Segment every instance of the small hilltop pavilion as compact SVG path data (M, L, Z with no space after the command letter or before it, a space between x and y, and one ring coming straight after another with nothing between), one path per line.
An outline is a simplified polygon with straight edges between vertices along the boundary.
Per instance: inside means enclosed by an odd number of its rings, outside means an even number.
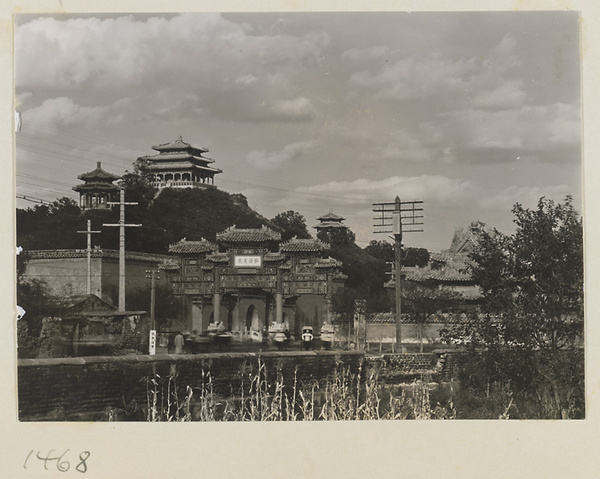
M184 141L181 136L176 141L161 144L151 147L159 153L139 158L144 161L146 170L153 175L153 186L159 189L167 187L174 188L205 188L214 187L214 176L223 170L210 166L215 160L204 156L210 150L203 148L195 147Z
M346 218L338 215L332 212L330 212L316 219L320 222L314 226L318 233L322 231L341 230L347 229L347 226L343 223Z
M97 168L90 172L79 175L78 179L83 180L84 183L73 187L72 189L80 194L80 206L83 210L98 209L105 209L109 208L108 202L114 201L118 200L119 187L112 182L121 178L106 171L101 168L101 162L97 162Z

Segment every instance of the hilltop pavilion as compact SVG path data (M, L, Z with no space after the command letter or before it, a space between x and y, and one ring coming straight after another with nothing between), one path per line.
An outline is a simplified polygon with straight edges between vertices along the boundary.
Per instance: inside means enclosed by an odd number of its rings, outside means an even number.
M214 187L214 176L223 170L210 166L215 160L202 156L210 150L203 148L195 147L184 141L181 136L176 140L169 143L160 144L152 147L159 154L140 157L146 164L145 169L153 175L153 186L160 189L167 187L174 188L205 188Z
M97 162L97 168L90 172L79 175L78 179L83 180L84 183L73 187L72 189L80 194L80 206L83 210L96 209L105 209L109 208L108 202L118 200L117 196L120 188L112 182L121 178L106 171L101 168L101 162Z

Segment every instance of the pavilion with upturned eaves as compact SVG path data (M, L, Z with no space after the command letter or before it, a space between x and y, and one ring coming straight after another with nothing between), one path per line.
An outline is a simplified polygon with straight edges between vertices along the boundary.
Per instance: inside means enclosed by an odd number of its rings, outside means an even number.
M153 176L152 185L159 189L167 187L176 188L205 188L214 187L214 176L223 170L210 166L215 160L203 156L209 149L194 147L182 140L181 136L176 140L170 143L160 144L152 147L159 154L141 157L145 164L145 169Z
M104 209L109 208L108 202L115 201L119 191L119 187L112 182L120 178L119 176L109 173L101 168L101 162L97 162L97 168L90 172L79 175L78 179L83 180L84 184L78 185L72 188L72 189L80 194L80 206L83 210L96 209Z
M319 217L316 219L320 222L314 226L318 233L322 231L330 230L335 229L347 229L347 226L343 222L345 218L336 214L330 211L329 213Z

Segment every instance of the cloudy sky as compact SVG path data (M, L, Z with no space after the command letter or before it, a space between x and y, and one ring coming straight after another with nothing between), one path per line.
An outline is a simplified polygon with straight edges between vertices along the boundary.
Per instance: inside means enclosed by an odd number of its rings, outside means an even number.
M246 195L250 205L267 218L292 208L305 216L310 227L320 215L331 211L345 216L361 247L386 235L373 235L371 204L396 198L424 200L424 232L405 235L405 245L440 250L449 246L454 230L477 219L506 232L512 231L511 207L516 201L532 208L541 195L561 202L568 193L581 203L581 124L579 40L579 18L576 12L472 13L331 13L36 16L17 16L15 62L17 108L22 115L22 129L17 135L17 194L50 201L63 196L78 197L70 188L79 183L77 175L94 169L98 160L110 172L121 175L137 157L154 153L151 146L179 138L208 150L223 173L214 180L222 190ZM17 207L34 205L20 198Z

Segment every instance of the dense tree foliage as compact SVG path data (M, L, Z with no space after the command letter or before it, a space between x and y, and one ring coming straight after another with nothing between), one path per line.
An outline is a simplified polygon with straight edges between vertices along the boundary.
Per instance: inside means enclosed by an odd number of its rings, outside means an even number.
M280 213L271 219L271 223L275 225L281 233L281 237L282 241L286 241L292 238L307 239L311 237L307 229L306 221L303 215L292 210L288 210L287 212Z
M126 245L128 250L153 253L167 253L169 245L185 237L189 240L207 239L214 240L216 233L234 225L240 228L253 228L267 225L274 227L268 220L249 208L244 195L232 195L217 189L165 189L158 194L144 178L132 172L123 176L127 202L137 202L138 205L127 206L125 218L127 224L142 224L141 228L127 228ZM86 220L92 220L92 230L101 230L100 234L93 234L93 245L115 249L119 246L118 228L101 227L105 224L116 224L119 220L119 206L104 210L88 210L83 213L72 199L63 198L51 204L17 210L17 243L26 250L37 249L86 248L86 235L76 233L86 229Z
M347 228L336 228L329 230L323 230L318 233L317 237L330 245L330 256L342 262L342 272L348 276L344 290L338 295L338 299L334 303L334 311L343 312L349 307L353 307L354 299L365 299L367 303L367 312L374 312L390 311L389 293L384 289L384 284L388 278L386 276L386 258L372 256L366 249L360 248L355 242L355 234Z
M403 250L403 257L402 262L404 266L411 267L425 267L429 263L429 259L430 255L428 250L424 248L412 248L410 247Z
M583 237L582 220L574 209L571 198L567 197L564 203L558 204L544 198L540 199L536 209L527 209L518 203L513 209L517 229L513 235L505 235L497 231L484 234L479 246L471 255L474 264L472 271L475 281L481 286L484 298L483 314L456 325L446 332L447 339L466 345L477 365L470 372L482 384L492 382L511 385L518 394L526 394L532 390L546 391L551 403L544 406L555 417L582 417L584 413L583 384Z
M81 241L76 232L85 222L80 219L80 209L75 201L65 196L48 205L37 205L31 208L17 210L17 244L25 249L51 249L80 247Z
M155 290L155 317L157 330L168 327L179 318L181 306L181 302L180 298L176 297L171 286L167 284L157 284ZM151 311L151 287L148 286L143 288L139 288L129 291L127 295L127 310L136 310Z
M413 266L426 267L429 261L429 253L427 249L423 248L415 248L410 247L406 248L403 247L402 266L415 267ZM389 262L394 261L394 246L390 243L386 241L382 241L372 240L365 249L367 253L376 258Z

